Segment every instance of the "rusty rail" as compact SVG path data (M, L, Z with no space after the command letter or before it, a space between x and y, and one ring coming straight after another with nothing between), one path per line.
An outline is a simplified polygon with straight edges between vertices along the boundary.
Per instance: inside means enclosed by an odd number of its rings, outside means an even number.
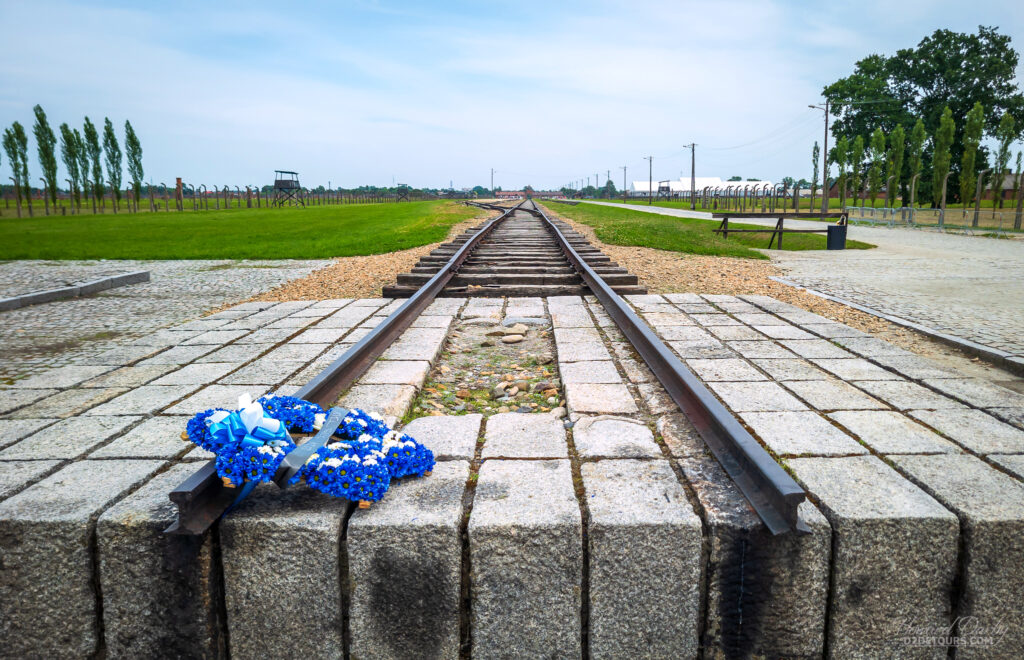
M476 246L499 224L520 208L519 204L487 222L481 229L462 245L445 265L422 287L386 319L308 383L297 391L293 396L317 403L326 408L373 364L376 359L402 334L454 276ZM211 460L170 493L170 498L178 507L178 520L164 532L170 534L201 535L214 524L233 503L238 496L238 489L226 488L216 473L215 461Z
M562 251L616 324L638 352L675 402L687 416L701 437L770 531L775 535L793 531L806 534L810 531L798 517L798 505L806 499L806 493L773 458L739 423L734 417L631 309L576 252L556 225L534 203L534 210L523 209L543 219L559 243Z

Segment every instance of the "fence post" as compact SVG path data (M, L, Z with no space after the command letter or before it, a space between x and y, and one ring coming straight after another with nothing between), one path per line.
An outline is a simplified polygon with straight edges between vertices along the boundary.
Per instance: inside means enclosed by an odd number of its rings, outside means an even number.
M1021 231L1022 223L1022 211L1024 211L1024 185L1020 185L1024 182L1024 176L1018 177L1017 194L1017 202L1014 223L1014 230Z

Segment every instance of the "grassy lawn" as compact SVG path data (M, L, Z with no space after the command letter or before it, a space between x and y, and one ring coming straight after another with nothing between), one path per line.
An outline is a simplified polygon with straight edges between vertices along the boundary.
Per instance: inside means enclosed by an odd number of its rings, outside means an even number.
M766 248L770 237L770 231L732 235L726 240L711 231L720 223L713 221L658 215L622 208L585 204L574 206L558 204L552 206L560 215L593 227L598 238L608 244L647 247L695 254L763 259L769 258L764 254L751 248ZM783 243L785 251L808 250L823 250L826 246L825 236L814 234L786 234ZM863 242L848 240L847 247L851 249L867 249L875 246ZM732 229L762 229L754 225L729 223Z
M361 204L272 209L246 209L83 216L56 216L0 220L0 259L259 259L318 258L377 254L406 249L442 240L452 225L476 215L480 210L447 201L428 201L394 204Z

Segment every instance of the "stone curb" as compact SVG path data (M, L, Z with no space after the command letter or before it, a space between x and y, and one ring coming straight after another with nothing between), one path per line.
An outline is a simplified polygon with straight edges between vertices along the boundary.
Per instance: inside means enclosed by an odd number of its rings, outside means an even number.
M150 271L136 271L99 279L81 284L36 292L0 299L0 311L7 311L23 307L70 298L94 294L106 290L132 284L150 281Z
M914 330L939 341L956 347L1019 376L1024 376L1024 356L1020 356L972 341L951 335L903 318L896 316L809 288L787 279L776 276L768 276L771 280L803 290L813 295L848 306L863 312L883 319L900 326Z

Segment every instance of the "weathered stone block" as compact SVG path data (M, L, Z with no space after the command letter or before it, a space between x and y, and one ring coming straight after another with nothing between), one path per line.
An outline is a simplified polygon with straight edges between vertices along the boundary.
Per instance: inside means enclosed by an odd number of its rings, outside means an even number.
M570 411L577 413L615 414L630 414L640 412L635 402L627 387L623 384L595 384L565 383L566 397Z
M573 439L576 450L581 458L661 458L663 454L654 440L653 433L644 423L633 419L609 416L592 417L586 416L581 418L573 425Z
M558 458L567 457L568 451L563 423L560 419L548 414L500 413L492 416L486 420L485 441L482 453L482 459L497 458Z
M63 420L32 435L0 452L0 460L51 459L74 459L119 433L143 418L138 416L82 416Z
M401 384L421 387L425 380L431 364L426 361L394 361L378 360L373 365L360 379L361 384Z
M471 461L474 457L483 417L480 413L454 416L432 416L417 418L404 427L402 431L432 450L437 460L465 459Z
M1020 598L1024 587L1024 485L972 456L962 454L931 456L892 456L897 469L959 516L964 542L964 583L957 614L971 621L960 626L961 634L981 637L987 630L1006 629L1004 634L993 634L995 644L959 647L956 652L958 658L1024 657L1024 604Z
M825 411L840 410L887 409L886 404L871 397L849 384L835 379L815 381L789 381L785 383L786 387L791 390L816 409Z
M7 498L19 490L37 480L62 462L58 460L31 460L29 461L0 461L0 500Z
M927 411L923 410L910 411L908 414L930 426L952 440L969 449L980 454L999 453L1024 453L1024 431L1002 422L982 411L965 409Z
M180 464L154 478L141 488L107 510L98 520L96 533L106 646L109 657L221 657L224 653L220 616L221 601L219 567L213 556L213 536L164 535L163 531L177 518L177 507L168 499L168 493L194 472L195 464Z
M814 411L780 411L778 412L748 412L740 415L744 422L749 425L771 450L779 455L795 455L830 456L868 453L866 449L855 440L838 429Z
M938 629L949 627L951 595L957 570L959 527L954 515L875 456L836 458L801 458L785 461L798 479L819 504L833 528L832 597L830 603L829 649L832 657L947 657L945 648L910 647L900 642L901 630L910 625Z
M357 510L350 519L347 532L348 576L350 587L349 621L352 656L358 658L456 658L459 654L462 549L459 529L463 513L462 498L469 472L469 462L459 460L437 464L431 476L403 479L392 483L387 496L368 510Z
M840 411L827 415L855 434L865 443L877 452L884 454L896 454L961 453L957 446L910 419L895 411Z
M113 369L113 366L66 365L23 379L16 381L10 386L16 388L27 388L38 389L71 387L83 381L96 377Z
M122 436L89 454L87 459L112 458L154 458L171 459L182 455L194 447L193 443L181 440L181 434L185 431L189 416L162 416L148 419Z
M774 382L711 382L707 385L723 400L728 407L737 412L779 411L790 410L805 410L806 406Z
M170 385L166 386L146 385L127 392L105 403L87 411L85 415L143 415L153 413L198 390L202 386L194 385ZM203 407L190 411L190 414L203 410Z
M416 389L409 385L368 385L358 384L353 387L338 401L338 405L348 408L359 408L368 412L374 412L383 416L401 417L408 411L416 394Z
M285 651L292 657L315 658L338 658L343 656L342 623L342 587L340 573L342 527L350 504L347 500L331 497L303 486L296 486L282 492L276 486L266 485L260 487L220 523L225 599L231 655L240 658L272 657Z
M812 532L808 535L790 534L772 536L716 460L709 455L697 455L677 460L703 510L707 535L706 580L706 615L703 645L705 657L723 658L744 657L821 657L824 649L831 549L831 530L826 520L812 504L804 502L800 509L800 517Z
M484 461L476 488L473 512L468 527L470 547L473 655L480 657L579 657L581 653L581 634L582 526L579 506L574 494L569 460L527 461Z
M633 658L638 657L689 658L697 656L702 563L702 526L668 461L607 460L581 465L588 512L590 622L589 650L591 658Z
M93 533L96 516L108 505L148 478L163 464L159 461L141 461L79 462L68 466L0 504L0 562L3 568L0 583L0 639L4 640L3 654L13 657L43 657L64 658L91 656L99 650L99 603L94 584L93 555Z

